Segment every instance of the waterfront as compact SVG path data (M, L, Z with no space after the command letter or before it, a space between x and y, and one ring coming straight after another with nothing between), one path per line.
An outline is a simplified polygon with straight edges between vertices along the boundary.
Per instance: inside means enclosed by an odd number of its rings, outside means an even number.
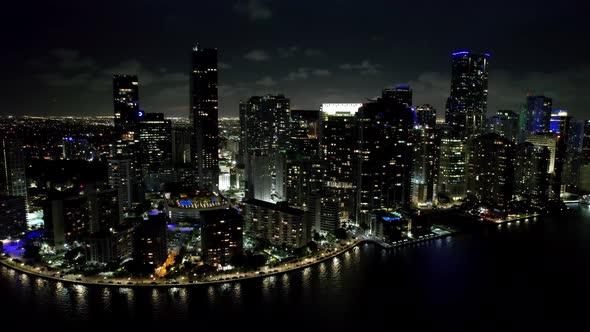
M494 226L477 232L466 233L387 251L369 243L336 258L302 270L276 276L217 285L167 289L145 288L138 289L80 286L49 281L21 274L4 267L0 268L1 316L16 318L34 317L37 323L73 324L90 319L107 324L113 321L141 321L151 325L160 322L170 327L174 320L192 320L196 323L230 325L255 324L266 331L279 322L283 326L300 326L313 322L313 326L344 328L377 326L384 323L421 325L427 322L467 328L474 321L488 325L501 324L515 320L527 327L541 325L549 321L558 323L561 328L582 321L590 291L586 269L590 258L590 211L582 205L567 217L522 221Z

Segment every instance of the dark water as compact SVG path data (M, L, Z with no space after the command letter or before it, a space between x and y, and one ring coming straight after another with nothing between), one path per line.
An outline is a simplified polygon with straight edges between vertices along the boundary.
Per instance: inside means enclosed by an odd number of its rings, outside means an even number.
M587 207L575 207L572 215L560 218L547 218L505 225L387 252L372 245L364 245L331 261L294 273L231 284L171 289L126 289L69 285L21 275L5 268L0 268L0 317L20 321L27 326L79 326L117 325L131 322L152 327L167 327L194 322L193 327L255 327L260 330L281 330L293 327L333 330L365 329L404 325L421 326L428 324L477 330L518 325L525 328L554 326L560 329L580 323L585 327L590 307L590 212Z

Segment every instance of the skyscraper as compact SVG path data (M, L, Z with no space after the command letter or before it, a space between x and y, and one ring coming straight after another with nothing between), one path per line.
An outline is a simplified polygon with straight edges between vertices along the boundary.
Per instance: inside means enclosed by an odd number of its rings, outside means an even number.
M283 200L285 195L284 189L285 155L289 148L290 106L290 100L282 95L267 95L263 96L253 96L246 102L240 103L241 127L243 146L242 146L246 171L247 191L247 197L268 201L274 201Z
M416 124L423 127L434 128L436 124L436 109L432 106L428 104L424 104L416 107Z
M218 136L218 96L217 49L209 49L201 48L198 43L192 50L192 66L190 76L190 116L193 127L193 146L192 150L196 173L197 183L198 187L202 189L216 189L219 177L218 154L219 137Z
M547 170L549 166L550 152L548 148L544 146L536 146L529 142L525 142L516 147L514 166L515 170L514 192L516 200L523 201L528 205L538 208L543 208L546 206L549 194L549 174Z
M552 107L552 99L541 95L542 96L527 96L526 113L526 133L529 135L546 132L550 130L550 123Z
M450 96L447 101L447 106L445 118L447 124L458 129L466 138L482 132L487 108L488 84L488 68L490 55L487 53L483 54L466 51L452 53L452 65L451 88Z
M290 115L290 135L289 149L286 155L285 188L286 196L288 203L297 206L304 206L306 203L306 199L311 193L321 189L322 165L319 152L320 144L320 110L291 110Z
M6 196L23 197L27 198L27 184L25 172L25 164L23 152L23 144L20 139L2 138L0 141L0 194L4 194Z
M135 75L113 75L113 88L114 110L114 119L116 132L119 136L130 131L134 131L139 120L143 113L139 111L138 77Z
M438 137L435 129L436 121L436 111L431 105L421 105L416 108L416 121L415 126L412 132L413 157L412 166L412 200L417 203L434 202L436 191L436 184L438 168Z
M510 110L498 110L496 114L488 119L488 131L493 132L508 139L515 144L519 140L519 115L514 112Z
M409 85L398 85L393 88L389 88L383 89L382 93L382 97L388 99L394 100L398 103L405 106L412 106L412 91Z
M437 191L438 201L442 203L456 201L464 198L466 194L467 158L467 151L464 137L458 130L450 126L444 125L437 129L437 134L440 138L439 149L439 164L437 184Z
M142 175L146 186L146 190L151 191L156 191L161 183L175 181L172 177L172 151L171 128L171 121L164 119L164 113L146 113L139 124L139 138L141 150L141 163Z
M136 185L135 172L132 161L131 159L107 159L108 173L108 185L118 190L118 200L121 206L121 211L127 211L131 209L134 201L134 188Z
M357 113L362 104L358 103L342 104L328 103L322 105L321 110L322 114L321 153L321 158L324 166L323 185L328 194L338 198L340 202L339 209L340 219L344 220L354 218L356 210L357 176L356 172L358 164L357 154L358 146L357 138L358 136L358 128Z
M411 202L411 173L413 149L411 138L411 132L414 127L414 114L412 108L394 98L384 96L376 101L364 104L359 110L358 114L359 140L359 162L358 177L360 185L359 200L360 212L359 221L368 222L365 217L370 218L369 212L376 209L407 207Z
M484 206L506 212L512 200L514 176L514 168L513 164L514 158L514 151L512 142L505 138L495 133L489 133L474 138L469 159L468 194L472 196L477 201Z

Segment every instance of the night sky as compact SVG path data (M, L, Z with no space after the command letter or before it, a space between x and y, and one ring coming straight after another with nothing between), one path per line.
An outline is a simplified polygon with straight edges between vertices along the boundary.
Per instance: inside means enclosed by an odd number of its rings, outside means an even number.
M488 113L501 109L517 109L524 101L527 93L546 94L554 99L554 108L567 109L577 118L590 118L590 84L589 27L582 1L422 1L266 0L228 1L77 1L61 0L4 4L0 22L3 44L0 110L2 114L57 115L112 115L112 74L138 74L140 83L140 108L148 112L163 112L170 116L188 116L188 76L191 49L197 41L204 47L219 48L220 116L237 115L239 102L254 94L282 93L291 99L292 108L318 108L322 102L362 102L379 94L382 88L403 83L410 84L414 91L414 105L428 103L434 105L442 116L450 87L450 53L458 49L491 52Z

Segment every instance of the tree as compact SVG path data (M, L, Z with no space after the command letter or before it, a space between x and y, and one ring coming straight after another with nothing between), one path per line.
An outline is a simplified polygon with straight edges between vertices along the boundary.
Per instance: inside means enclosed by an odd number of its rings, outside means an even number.
M364 223L361 223L360 227L363 231L367 232L366 231L370 229L369 225L367 223L363 222Z
M307 245L307 246L311 252L317 252L318 250L318 246L317 242L313 241L310 241Z
M315 231L314 232L312 237L315 242L320 242L321 240L321 234L320 236L319 232Z
M334 234L337 239L343 240L347 238L347 233L345 229L341 228L338 228L334 230Z
M25 251L23 256L25 257L23 258L38 259L40 258L40 253L39 255L40 249L40 248L41 247L30 244L25 244L24 247Z

